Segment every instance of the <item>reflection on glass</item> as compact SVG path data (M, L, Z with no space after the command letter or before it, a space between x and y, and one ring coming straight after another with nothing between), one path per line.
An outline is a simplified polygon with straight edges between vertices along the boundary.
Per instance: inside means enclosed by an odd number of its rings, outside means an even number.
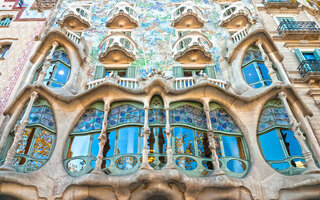
M68 151L67 158L68 159L72 157L79 156L87 156L89 147L90 139L90 135L85 135L83 136L74 136L70 137L70 142Z
M99 141L98 139L100 134L94 134L93 137L92 145L91 150L91 157L97 157L97 156L99 152Z
M289 164L286 162L282 162L284 163L273 163L272 162L271 167L277 170L283 170L289 168Z
M269 132L261 135L259 137L260 143L266 160L281 160L285 158L285 156L277 134L276 130L273 130Z
M176 160L176 165L186 170L193 170L197 168L197 163L193 158L187 157L178 157Z
M175 127L174 130L175 149L175 152L178 154L186 154L193 155L195 154L194 149L193 135L193 131L191 129L179 127Z
M294 167L301 168L306 168L307 166L306 165L306 161L303 159L293 159L291 162L291 163Z
M112 157L114 153L115 140L116 132L114 131L110 131L112 132L107 132L107 141L104 146L103 151L103 156L106 157Z
M77 172L81 171L85 168L86 164L86 162L84 160L80 159L73 159L75 160L70 160L67 164L67 169L72 172Z
M243 162L239 160L230 160L229 162L228 160L227 167L230 171L231 171L235 173L243 173L246 169L246 164Z
M256 82L260 81L260 79L255 68L255 67L254 63L251 63L251 64L243 68L243 73L246 81L249 85Z
M167 141L165 134L165 129L163 128L158 128L158 138L159 152L160 154L164 154L166 153Z
M232 157L237 157L245 160L246 158L244 151L244 150L241 139L240 137L233 136L229 136L223 135L222 137L224 152L225 156L227 157L231 156Z
M115 165L116 163L116 167L122 170L127 170L132 168L137 165L138 161L136 157L132 156L123 156L116 160Z
M137 127L129 127L125 128L119 129L118 143L118 147L117 151L118 155L120 155L130 153L137 153L138 149L139 130L139 128Z
M283 129L282 131L281 129L281 134L283 138L286 148L288 152L289 156L302 156L302 151L300 146L298 142L294 137L294 133L291 131L287 129Z
M201 131L197 131L196 133L197 137L198 147L199 152L199 156L207 158L210 158L211 156L211 151L209 147L209 145L208 136L206 132Z

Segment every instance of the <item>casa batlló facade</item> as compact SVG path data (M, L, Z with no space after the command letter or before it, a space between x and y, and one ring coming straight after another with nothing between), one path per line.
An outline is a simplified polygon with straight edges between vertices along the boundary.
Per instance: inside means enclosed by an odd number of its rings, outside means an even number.
M169 0L118 1L28 0L0 0L0 21L0 199L81 199L157 200L260 199L320 199L320 193L320 39L320 4L317 0L301 1L278 0L228 1L197 0L191 1Z

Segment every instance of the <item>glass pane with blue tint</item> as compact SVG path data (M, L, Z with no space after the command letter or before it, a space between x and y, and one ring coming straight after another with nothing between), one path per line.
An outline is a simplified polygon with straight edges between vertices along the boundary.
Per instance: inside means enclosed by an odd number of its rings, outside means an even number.
M269 77L269 72L267 68L264 64L260 63L257 63L258 66L260 70L261 76L262 74L262 79L265 80L271 80L270 75Z
M260 78L258 74L254 63L251 63L251 64L243 68L242 67L242 71L244 75L245 79L248 84L254 83L260 81Z
M55 71L55 76L54 74L53 80L54 80L60 83L64 84L66 83L70 72L70 68L66 66L59 62L57 62L58 67L57 68Z
M170 123L182 123L190 125L195 126L202 128L207 128L206 121L206 117L204 112L203 111L203 110L196 108L192 106L186 105L184 105L170 110Z
M42 112L41 121L40 119L40 124L41 124L52 130L55 130L55 125L53 115L51 109L45 106L44 105Z
M294 138L294 133L291 131L287 129L282 129L281 132L282 137L289 155L290 156L302 156L302 151L298 141Z
M88 109L82 116L76 125L73 130L73 132L83 132L97 130L101 130L102 128L102 124L104 115L104 111L96 110L98 109L90 108L92 109Z
M316 59L313 53L311 52L303 52L303 56L304 56L306 60L316 60Z
M185 157L178 157L176 160L176 165L182 168L182 169L189 170L193 170L197 168L197 163L193 158Z
M95 134L94 133L93 137L91 149L91 153L90 157L97 157L97 156L99 152L99 141L98 139L100 135L99 133Z
M88 153L90 141L90 135L85 135L83 136L72 136L70 137L70 141L68 150L67 159L72 158L70 157L83 156L88 156Z
M148 152L149 154L153 154L156 153L155 150L155 140L156 128L150 128L150 134L147 140L147 144ZM141 153L144 147L144 137L141 137L140 142L140 147L141 147L140 149Z
M39 159L48 159L50 154L55 137L55 134L52 133L41 128L40 127L34 144L33 149L31 156L34 158Z
M129 127L125 128L119 129L118 139L118 143L117 154L120 155L130 153L137 153L138 151L138 147L139 131L139 127Z
M264 156L267 161L270 160L281 160L285 158L285 156L276 130L273 130L271 131L261 135L259 135L259 138L261 146Z
M237 157L245 160L246 158L244 150L241 139L240 137L232 136L230 136L222 135L222 140L223 144L224 154L226 157Z
M261 114L259 121L258 131L262 131L266 129L275 125L277 120L274 119L274 114L273 116L272 108L267 107L266 109L265 107Z
M265 86L261 83L256 83L258 84L255 84L251 87L255 88L259 88Z
M283 170L289 168L290 165L286 162L282 162L284 163L273 163L272 162L271 167L277 170Z
M49 81L49 86L53 87L54 88L60 88L64 85L59 84L55 82L51 81L50 83Z
M194 144L193 130L186 128L179 127L175 127L174 130L175 151L178 154L182 154L195 155Z
M229 160L227 164L227 168L231 171L235 173L243 173L246 169L246 165L243 161L237 160Z
M45 74L44 80L50 80L53 74L54 69L56 65L57 64L51 64L46 71L46 76Z
M107 141L104 146L103 151L103 156L106 157L112 157L114 155L115 139L116 135L116 131L110 131L112 132L107 132Z

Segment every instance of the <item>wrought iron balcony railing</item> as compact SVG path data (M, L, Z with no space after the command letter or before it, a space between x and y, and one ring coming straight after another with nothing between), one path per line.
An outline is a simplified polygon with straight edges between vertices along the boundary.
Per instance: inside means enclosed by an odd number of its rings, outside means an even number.
M278 29L278 31L281 36L284 32L291 31L320 31L320 29L316 23L312 21L283 21L279 24Z
M300 74L302 78L309 72L320 72L320 61L318 60L306 60L301 62L298 68Z

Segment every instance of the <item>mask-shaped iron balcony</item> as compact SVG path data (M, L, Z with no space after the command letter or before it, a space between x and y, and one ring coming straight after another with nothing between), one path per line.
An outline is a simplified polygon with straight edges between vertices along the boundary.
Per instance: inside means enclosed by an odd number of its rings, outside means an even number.
M115 6L108 14L108 21L106 22L106 26L113 29L131 29L135 28L139 26L138 21L138 15L134 8L129 4L125 2L120 2L115 5Z
M60 19L59 23L61 27L65 27L70 30L83 30L89 28L90 26L91 12L87 9L83 7L69 7L63 12L61 16L61 21Z

